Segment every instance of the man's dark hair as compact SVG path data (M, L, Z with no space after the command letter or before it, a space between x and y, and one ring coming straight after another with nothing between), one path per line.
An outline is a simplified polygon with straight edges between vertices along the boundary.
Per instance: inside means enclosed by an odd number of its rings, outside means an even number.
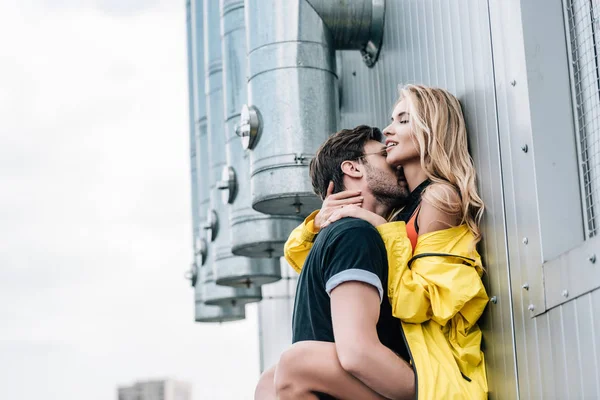
M345 190L343 182L343 173L341 169L341 165L345 160L353 161L357 160L364 155L364 147L367 142L371 140L375 140L381 142L383 137L381 131L377 128L364 125L360 125L353 129L343 129L330 136L320 147L317 151L315 157L310 161L309 171L314 191L317 195L324 199L327 193L327 189L330 181L333 181L334 185L333 194Z

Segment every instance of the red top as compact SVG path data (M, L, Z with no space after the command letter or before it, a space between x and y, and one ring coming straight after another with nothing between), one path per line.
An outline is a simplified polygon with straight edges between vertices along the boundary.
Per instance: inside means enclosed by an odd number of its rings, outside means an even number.
M418 238L418 226L417 219L420 208L420 204L414 212L407 223L406 226L407 235L412 245L413 254L416 247Z

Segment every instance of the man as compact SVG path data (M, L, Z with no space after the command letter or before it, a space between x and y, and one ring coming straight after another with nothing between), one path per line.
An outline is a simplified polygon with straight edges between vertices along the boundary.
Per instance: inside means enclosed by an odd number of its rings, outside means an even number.
M294 345L283 357L293 357L296 361L305 358L308 363L316 360L320 363L331 361L331 373L305 379L287 368L282 358L276 373L274 369L265 372L257 388L255 399L286 399L315 398L313 393L319 393L319 398L326 399L331 398L326 393L340 398L350 392L354 398L382 398L398 392L398 385L411 386L415 383L398 382L398 377L414 377L407 362L408 354L401 337L400 321L392 317L387 295L387 258L384 244L377 230L368 222L352 218L344 218L323 229L316 238L299 277L292 328ZM360 191L362 195L362 207L385 217L407 199L407 186L399 185L397 172L386 161L381 132L376 128L360 126L351 130L343 130L333 135L321 146L311 164L310 173L314 191L324 199L331 181L335 192L346 190ZM311 361L306 345L317 357ZM277 373L277 390L273 386L273 375ZM322 350L313 351L324 343Z

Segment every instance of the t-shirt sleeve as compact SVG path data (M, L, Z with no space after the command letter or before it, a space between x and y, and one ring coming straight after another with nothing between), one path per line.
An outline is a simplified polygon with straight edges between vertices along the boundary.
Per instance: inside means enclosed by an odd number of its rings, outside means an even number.
M351 281L359 281L374 286L378 291L382 302L384 293L383 284L385 280L387 264L387 258L384 244L378 232L367 222L361 221L361 223L344 229L332 236L324 255L323 262L323 276L326 290L328 294L340 284Z

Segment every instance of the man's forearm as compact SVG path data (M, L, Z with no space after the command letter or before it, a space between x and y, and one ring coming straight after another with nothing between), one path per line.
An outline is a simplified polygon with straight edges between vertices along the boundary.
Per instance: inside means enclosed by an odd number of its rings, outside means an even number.
M402 359L389 349L380 343L375 343L370 345L364 345L357 349L354 356L348 361L344 362L340 360L345 369L354 376L376 392L389 399L414 399L414 389L415 381L413 371L409 364ZM412 394L407 396L407 392Z

